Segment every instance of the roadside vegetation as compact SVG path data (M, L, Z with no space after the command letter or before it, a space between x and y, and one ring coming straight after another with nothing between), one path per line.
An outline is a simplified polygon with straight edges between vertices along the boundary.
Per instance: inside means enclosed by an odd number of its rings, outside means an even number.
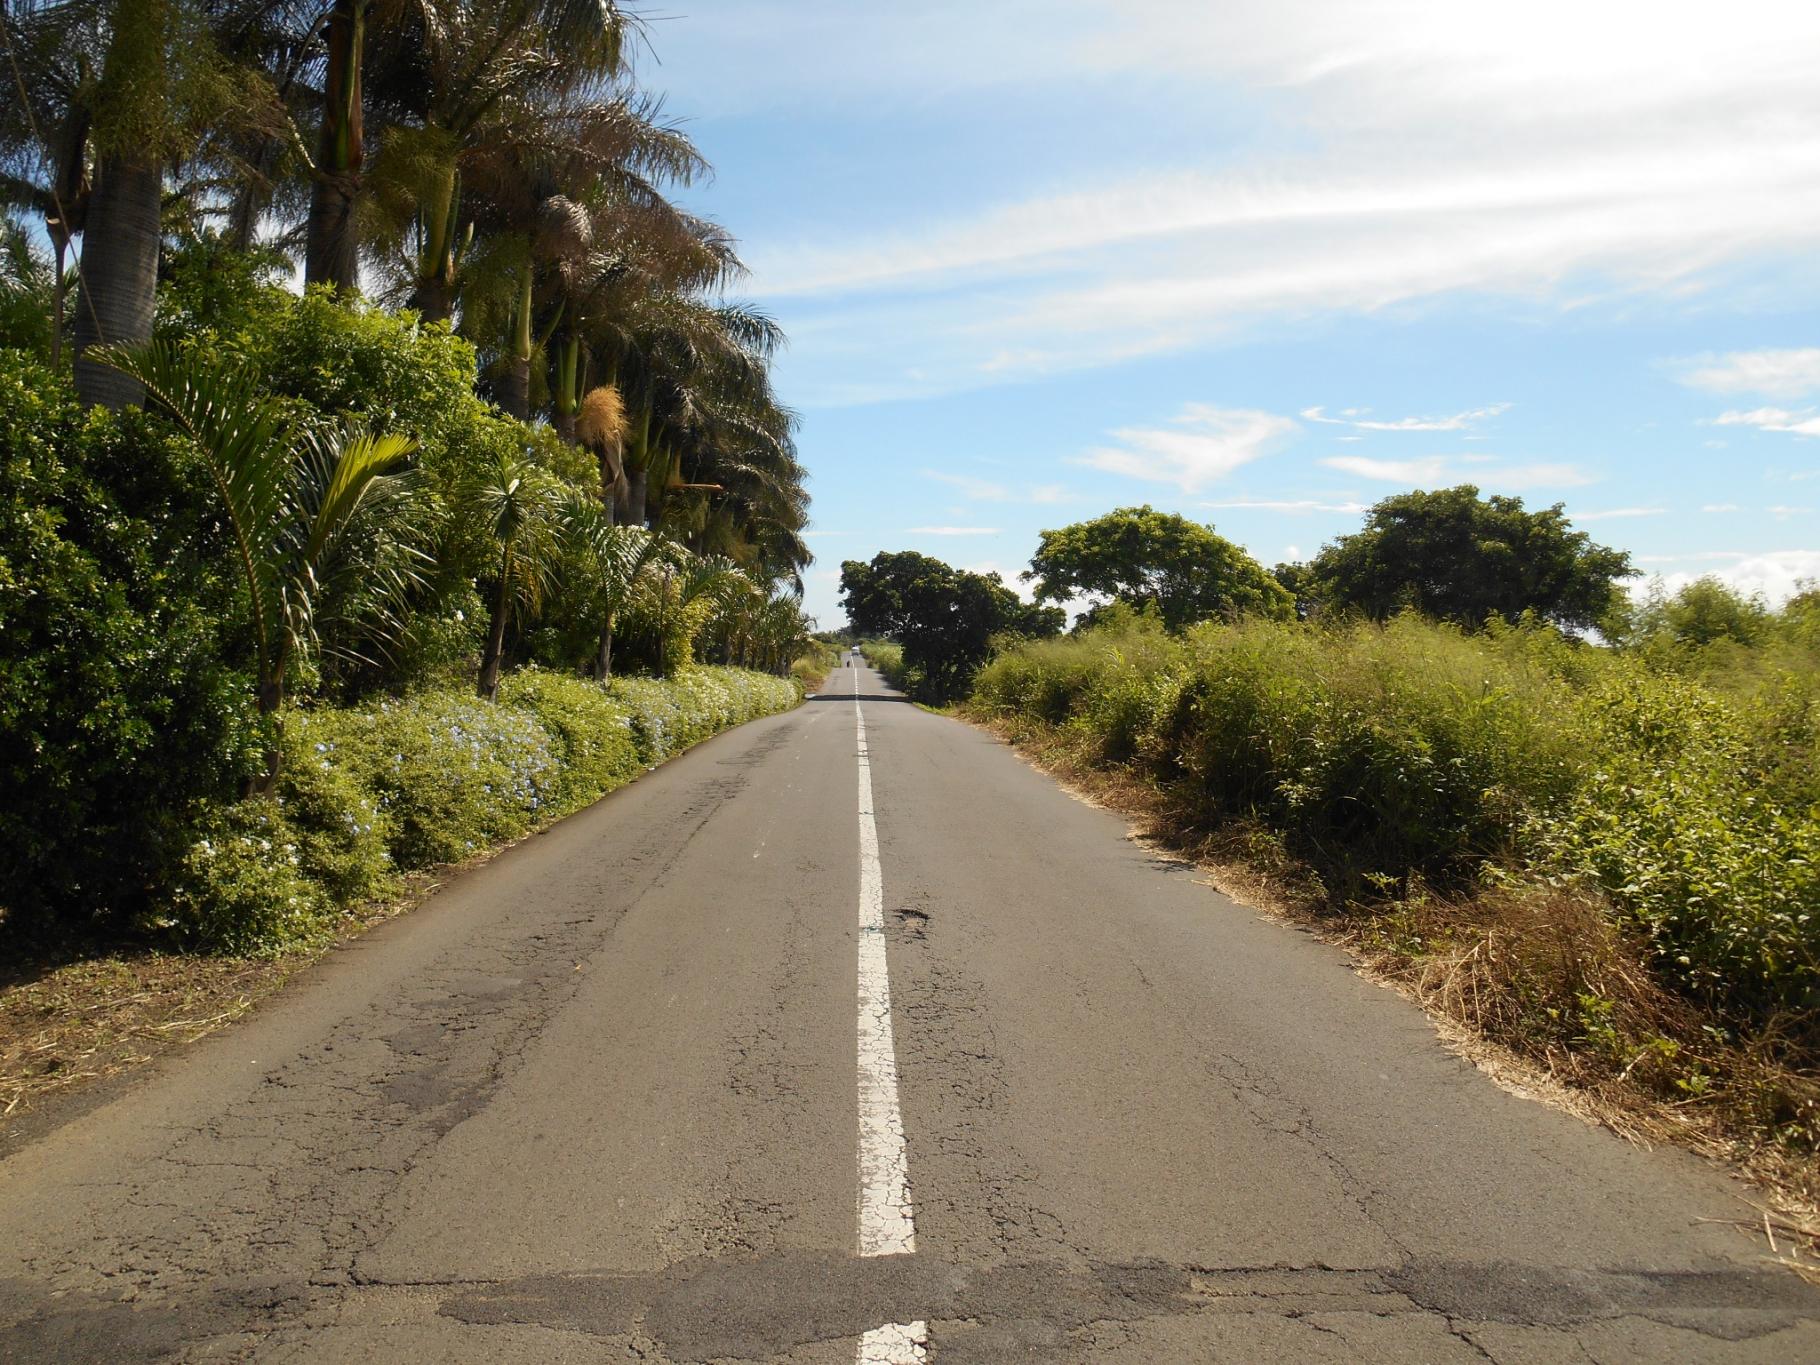
M204 6L184 0L123 0L116 5L18 4L0 14L11 92L0 111L0 952L17 963L130 950L268 955L332 939L353 907L395 898L405 873L472 857L575 809L714 730L791 705L828 660L799 604L809 504L790 413L770 387L777 326L728 295L744 273L729 233L672 202L709 168L634 75L647 34L620 6Z
M1037 640L1004 637L973 677L969 711L1142 822L1155 836L1224 867L1243 886L1345 941L1427 1004L1576 1086L1615 1125L1650 1139L1669 1136L1744 1160L1811 1204L1820 1190L1820 590L1773 609L1710 580L1627 597L1625 556L1592 544L1559 514L1464 488L1391 497L1309 563L1274 570L1295 611L1230 595L1221 580L1255 586L1259 567L1143 508L1047 534L1030 576L1047 595L1094 594L1071 636ZM1179 610L1181 582L1228 606L1209 615ZM1058 549L1084 565L1059 574ZM1200 544L1200 563L1184 563L1183 545Z

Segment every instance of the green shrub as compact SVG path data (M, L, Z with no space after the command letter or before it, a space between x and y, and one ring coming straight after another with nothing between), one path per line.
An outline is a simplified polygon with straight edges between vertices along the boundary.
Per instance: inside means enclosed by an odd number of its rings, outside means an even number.
M197 802L229 796L256 759L260 737L247 678L231 664L237 642L223 634L221 606L230 600L190 452L133 410L117 416L79 411L67 379L18 352L0 352L0 912L11 928L101 926L133 917L185 856L189 811Z
M1540 872L1596 885L1619 911L1647 932L1665 978L1716 1007L1756 1014L1820 1007L1820 809L1779 805L1754 764L1751 717L1714 692L1690 681L1628 670L1584 698L1595 736L1581 784L1568 801L1539 811L1533 822L1532 862Z
M507 676L501 684L500 703L531 714L554 742L561 775L553 809L564 812L585 805L637 775L641 767L629 712L596 682L557 673L528 669Z
M306 874L300 843L279 801L267 798L210 807L195 826L194 835L157 910L142 913L139 926L185 947L236 953L274 951L322 933L335 907L323 888Z
M907 690L907 677L902 646L888 641L868 640L861 645L863 657L880 673L891 686L900 690Z
M1815 762L1820 682L1786 665L1796 644L1771 642L1743 656L1735 639L1675 653L1667 671L1660 651L1622 652L1570 643L1549 629L1504 626L1476 635L1407 616L1383 625L1204 624L1178 640L1135 629L1090 631L1073 639L1025 645L1003 653L980 674L974 703L986 712L1058 729L1095 761L1128 764L1157 782L1182 824L1207 830L1232 821L1266 828L1319 876L1333 907L1373 906L1423 883L1469 893L1489 874L1497 881L1548 880L1594 890L1617 922L1648 937L1664 983L1744 1020L1790 1010L1810 1021L1820 1004L1820 781Z
M465 859L492 844L520 836L561 804L563 781L556 744L532 714L510 707L490 704L469 694L437 691L342 711L323 711L315 730L333 764L345 763L363 787L373 795L386 820L393 859L402 870Z

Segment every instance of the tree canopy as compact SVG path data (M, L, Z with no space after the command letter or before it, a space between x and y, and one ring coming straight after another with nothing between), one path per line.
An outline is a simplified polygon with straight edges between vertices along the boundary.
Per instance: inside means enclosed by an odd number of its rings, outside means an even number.
M842 599L851 628L863 635L889 637L902 642L912 693L922 699L944 702L964 694L976 669L990 656L992 638L1006 634L1037 637L1059 634L1066 617L1059 608L1027 605L995 575L961 570L917 552L880 552L869 562L845 561L841 570Z
M1463 485L1448 489L1402 493L1382 500L1368 512L1363 529L1324 546L1308 567L1306 588L1316 609L1357 611L1378 620L1408 609L1476 628L1494 617L1514 623L1528 613L1570 630L1597 626L1619 603L1619 580L1635 574L1627 553L1592 543L1586 533L1573 530L1561 504L1527 512L1521 499L1495 495L1481 499L1477 486Z
M1121 508L1094 519L1044 533L1025 580L1034 582L1038 601L1064 602L1082 596L1116 599L1136 608L1154 607L1171 631L1212 617L1251 613L1287 620L1295 606L1289 593L1240 547L1215 533L1212 527L1146 506Z

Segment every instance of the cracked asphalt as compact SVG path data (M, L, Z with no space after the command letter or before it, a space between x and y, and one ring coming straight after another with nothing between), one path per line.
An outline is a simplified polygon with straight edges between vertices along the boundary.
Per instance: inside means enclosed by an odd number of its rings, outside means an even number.
M1246 910L1127 839L1121 820L1073 800L979 730L911 708L862 672L916 1253L862 1258L856 1252L855 946L858 862L852 674L837 670L827 697L715 739L446 887L421 908L327 959L248 1021L81 1102L0 1162L0 1361L196 1360L852 1362L858 1337L885 1322L927 1321L931 1361L1820 1361L1820 1297L1728 1221L1751 1214L1738 1185L1690 1156L1644 1151L1504 1090L1443 1048L1418 1010L1355 976L1340 953Z

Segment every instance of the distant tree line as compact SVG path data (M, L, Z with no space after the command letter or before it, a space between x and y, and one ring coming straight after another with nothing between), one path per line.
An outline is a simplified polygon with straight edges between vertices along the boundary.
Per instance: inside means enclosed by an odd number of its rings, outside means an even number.
M1075 631L1092 628L1115 615L1148 619L1174 633L1206 620L1258 617L1277 620L1358 617L1381 621L1406 611L1476 629L1493 620L1514 624L1529 618L1570 632L1626 630L1627 596L1619 584L1636 573L1626 553L1598 545L1573 527L1561 505L1528 511L1517 497L1483 496L1471 485L1390 496L1371 508L1360 531L1331 542L1309 561L1267 569L1212 527L1146 506L1124 508L1043 534L1024 579L1038 603L1076 606ZM919 554L905 552L842 565L842 598L853 630L899 640L914 693L943 702L966 693L973 673L992 655L995 641L1059 634L1066 621L1059 605L1026 605L995 577L966 573Z

